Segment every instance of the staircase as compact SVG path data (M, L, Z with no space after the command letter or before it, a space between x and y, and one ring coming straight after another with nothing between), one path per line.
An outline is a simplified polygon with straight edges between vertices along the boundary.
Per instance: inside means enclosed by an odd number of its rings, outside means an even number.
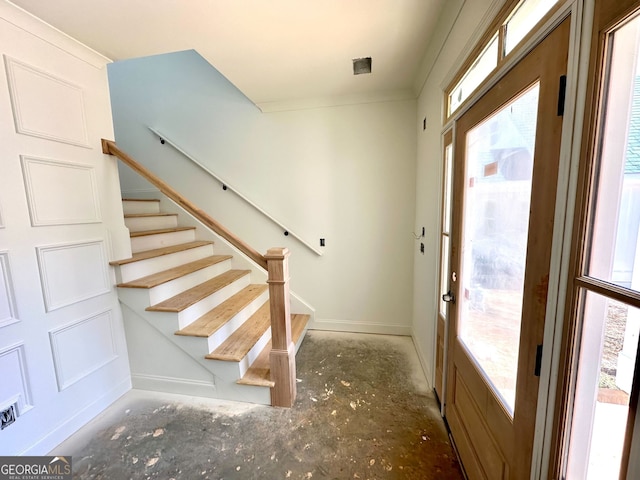
M256 271L256 267L240 255L230 255L228 246L219 249L209 235L200 235L202 229L192 225L180 226L179 214L160 212L160 201L155 199L124 199L125 226L130 230L132 257L110 263L116 267L117 284L124 317L134 387L139 388L265 404L271 404L273 382L270 371L271 325L268 286ZM297 351L304 337L310 314L292 314L291 319L291 337Z

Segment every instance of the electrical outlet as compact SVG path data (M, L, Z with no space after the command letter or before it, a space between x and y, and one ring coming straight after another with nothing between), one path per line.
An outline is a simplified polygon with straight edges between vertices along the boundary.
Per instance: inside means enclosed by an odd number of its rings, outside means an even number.
M422 235L420 236L425 237L425 232L426 234L425 228L423 225L422 230Z
M424 243L421 243L420 246L420 253L424 255L425 251L425 247Z
M326 239L322 238L320 240L320 245L321 247L325 247L325 240Z
M7 427L15 422L16 418L16 410L14 405L10 405L7 409L0 411L0 430L4 430Z

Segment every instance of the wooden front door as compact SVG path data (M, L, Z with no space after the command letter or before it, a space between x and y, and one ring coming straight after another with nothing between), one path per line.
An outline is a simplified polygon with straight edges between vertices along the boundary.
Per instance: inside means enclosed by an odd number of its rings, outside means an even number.
M570 25L570 19L566 19L464 114L456 121L453 222L452 227L452 290L454 297L450 307L449 344L447 366L447 421L469 479L521 479L529 477L537 402L539 366L543 337L562 125L562 115L559 89L566 72Z

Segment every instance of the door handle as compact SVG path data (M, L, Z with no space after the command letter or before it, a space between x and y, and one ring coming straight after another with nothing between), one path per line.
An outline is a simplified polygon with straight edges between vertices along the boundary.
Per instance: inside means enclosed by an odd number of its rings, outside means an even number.
M447 293L442 296L442 300L445 302L450 303L455 303L455 297L452 291L450 289Z

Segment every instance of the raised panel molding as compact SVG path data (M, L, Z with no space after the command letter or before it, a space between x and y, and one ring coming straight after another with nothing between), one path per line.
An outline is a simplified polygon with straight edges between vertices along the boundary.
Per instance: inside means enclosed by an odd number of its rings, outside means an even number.
M87 165L27 156L21 156L22 167L32 226L59 225L97 223L101 222L98 191L94 167Z
M83 92L82 88L50 73L12 58L4 54L15 125L17 133L33 136L55 141L89 148Z
M8 252L4 251L0 251L0 328L17 322L20 320L17 316L15 298L10 268L9 263Z
M17 403L18 409L18 415L22 415L33 407L30 390L30 380L25 360L24 345L21 343L0 349L0 372L2 372L2 381L0 381L0 408L5 408Z
M91 298L110 292L110 285L107 267L107 260L103 240L36 247L46 312L48 312Z
M65 389L116 359L118 355L114 331L112 312L110 310L60 327L49 332L51 347L59 392Z

